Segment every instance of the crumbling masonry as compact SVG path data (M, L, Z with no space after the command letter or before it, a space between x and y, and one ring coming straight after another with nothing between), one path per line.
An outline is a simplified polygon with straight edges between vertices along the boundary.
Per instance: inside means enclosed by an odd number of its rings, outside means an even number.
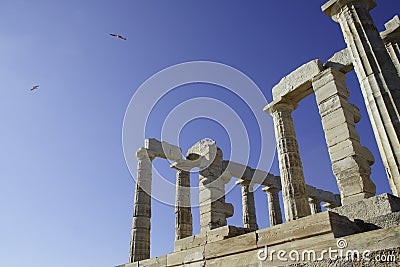
M385 24L386 30L381 33L377 31L369 11L377 5L374 0L330 0L322 6L322 11L338 23L342 31L347 47L324 63L317 59L304 64L285 77L272 88L273 101L263 109L273 117L280 172L278 176L230 161L225 161L221 150L213 140L205 139L193 145L183 158L180 147L153 139L146 139L145 146L139 149L136 154L138 162L130 256L130 263L121 266L280 266L290 264L291 260L261 261L258 252L266 247L277 250L305 249L319 251L332 247L337 248L337 238L345 238L349 249L380 251L390 251L400 257L400 121L400 21L397 16ZM321 119L333 171L340 191L340 196L306 185L292 115L300 100L314 94ZM150 259L150 240L152 161L156 156L175 162L170 166L176 170L176 233L174 252L164 256ZM352 70L356 72L375 137L393 195L387 194L375 196L375 186L370 177L374 157L368 149L360 144L360 136L355 127L361 118L358 108L348 101L349 93L346 84L346 74ZM242 199L243 227L227 226L227 219L235 213L233 205L225 202L225 185L234 177L239 180L235 183L241 187ZM190 171L194 168L199 168L200 208L200 234L193 236L190 196ZM270 228L258 229L253 192L254 181L261 181L268 201ZM283 221L278 192L282 193L284 216ZM325 256L315 260L322 266L327 263ZM323 201L327 211L322 212L321 205Z

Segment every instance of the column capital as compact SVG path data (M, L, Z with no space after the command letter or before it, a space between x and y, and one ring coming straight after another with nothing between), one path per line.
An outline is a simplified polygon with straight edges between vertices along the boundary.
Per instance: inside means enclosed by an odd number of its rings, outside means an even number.
M242 179L238 180L235 184L237 185L244 186L249 186L251 182L250 180L243 180Z
M146 158L152 160L157 156L155 155L148 150L148 149L142 147L138 149L136 153L136 156L138 160L142 160Z
M181 159L183 160L180 160L171 164L170 167L177 170L178 171L183 171L190 172L192 168L200 167L199 162L195 161L187 160Z
M279 188L271 186L264 186L266 187L262 188L262 192L263 191L267 193L279 193L281 190L281 188Z
M321 8L323 12L337 22L336 18L334 17L340 12L343 7L348 5L355 4L362 6L364 6L367 10L371 10L372 9L377 5L375 0L330 0L324 4Z
M390 43L400 43L400 20L398 16L399 15L396 15L390 20L386 23L385 24L385 30L382 32L380 34L385 44Z
M274 112L285 111L290 112L290 113L297 108L298 104L295 102L289 99L285 99L281 98L282 99L278 99L271 102L266 106L264 108L264 112L271 114L276 113Z

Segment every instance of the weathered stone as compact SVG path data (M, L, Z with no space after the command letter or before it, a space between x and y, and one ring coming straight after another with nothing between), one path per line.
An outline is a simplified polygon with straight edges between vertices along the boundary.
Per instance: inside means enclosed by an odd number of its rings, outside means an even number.
M316 198L322 201L323 202L327 202L333 204L331 205L340 206L341 204L340 195L313 187L314 186L307 185L306 187L307 195L310 197Z
M152 258L150 259L139 261L138 266L139 267L163 267L167 266L167 255L164 255L164 256Z
M152 138L150 139L145 139L145 148L156 157L158 157L175 161L182 159L182 152L180 148L174 145L168 143L164 141L162 142L161 142L156 139Z
M295 98L290 96L295 95L296 98L295 101L301 100L303 98L312 93L311 86L311 82L312 78L320 72L323 68L321 60L316 59L309 62L303 65L283 78L281 80L278 84L273 87L272 91L273 99L278 100L284 98L294 99Z
M332 233L334 237L339 237L356 233L359 231L358 227L352 222L345 217L331 212L322 212L310 216L293 221L260 230L257 231L258 238L257 247L271 246L275 244L278 244L294 240L307 238L313 236L320 235L328 233Z
M205 255L207 259L231 254L243 251L244 249L248 250L257 248L257 239L256 232L252 232L247 234L241 235L240 238L232 238L212 243L206 244L205 249Z
M368 11L377 5L374 0L331 0L322 6L322 10L335 21L339 23L342 30L347 47L353 61L354 68L360 83L367 109L383 163L387 171L390 184L393 194L400 195L400 119L399 115L400 105L400 79L392 60L380 35Z
M244 180L254 181L252 182L254 183L264 184L262 185L269 186L280 187L280 178L272 174L262 170L252 168L236 162L224 160L223 163L223 170L229 172L232 177L235 177Z
M341 195L342 203L347 204L375 195L375 186L369 176L371 172L370 166L374 161L372 155L367 148L361 146L360 139L355 127L355 122L357 118L353 113L357 110L347 102L349 94L345 82L345 74L331 68L328 68L316 76L313 81L313 87L317 100L329 153L332 164L332 168L336 178ZM329 112L326 105L321 108L321 104L327 101L331 102L332 97L337 99L334 111Z
M270 226L274 226L275 225L280 224L283 222L281 210L280 206L279 195L280 188L268 187L264 187L262 190L267 193L268 204L269 216Z
M351 57L350 53L346 47L345 49L341 50L333 55L324 65L325 68L333 68L344 73L350 72L354 69L353 65L353 61Z
M264 110L272 114L274 121L274 127L277 146L280 171L281 177L282 195L284 203L285 217L287 221L295 220L302 217L310 215L310 211L308 203L308 199L300 157L291 113L296 107L295 103L286 100L279 102L272 103Z
M391 20L386 23L385 22L385 26L386 30L380 33L381 36L384 42L388 52L397 71L398 75L400 75L400 20L398 16L396 15Z
M175 212L176 216L175 225L175 240L187 237L192 235L192 218L190 196L190 172L185 170L180 169L174 165L170 167L176 168L176 193Z
M144 148L140 148L136 154L138 161L138 169L137 174L135 195L134 212L132 227L130 247L130 262L134 262L150 258L150 229L151 207L151 192L152 170L152 157L149 156L148 150Z
M400 198L397 197L387 193L376 196L353 203L332 209L330 210L334 212L347 217L353 220L356 219L367 221L371 219L379 216L383 216L391 213L400 211Z
M242 198L242 215L243 227L252 231L256 230L258 229L254 199L254 195L253 190L251 185L250 187L250 181L246 180L240 180L235 184L237 184L241 186Z
M191 248L184 251L174 252L166 255L167 259L167 266L172 266L181 265L185 263L190 263L204 260L205 256L205 246L198 246L200 247Z
M196 161L202 158L205 160L200 167L199 177L200 215L200 224L202 232L220 227L226 225L226 218L233 215L233 206L225 202L225 185L226 179L222 177L223 169L222 152L216 145L215 141L209 139L205 139L193 145L189 150L187 154L187 159Z

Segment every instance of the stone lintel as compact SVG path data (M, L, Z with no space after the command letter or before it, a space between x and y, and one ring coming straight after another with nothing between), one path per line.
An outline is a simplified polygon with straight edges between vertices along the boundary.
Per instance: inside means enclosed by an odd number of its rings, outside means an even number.
M394 43L400 42L400 20L398 16L399 15L396 15L390 20L386 23L385 22L385 27L386 29L382 32L380 34L382 38L385 43L394 42L396 42Z
M252 169L251 167L240 164L232 161L224 160L223 163L223 167L225 171L229 171L232 176L244 180L251 180L256 173L255 181L263 181L259 183L267 187L276 188L281 191L281 184L280 177L258 169ZM310 197L315 197L321 199L321 201L326 202L332 203L336 206L341 206L340 196L331 192L316 188L310 185L306 185L306 189L307 193Z
M367 5L367 9L369 10L373 9L377 5L375 0L329 0L329 1L322 5L321 10L327 15L332 18L334 16L340 11L340 8L346 5L359 2L365 1Z
M359 229L354 222L345 217L332 212L326 211L281 224L276 225L269 228L266 228L256 231L258 236L257 247L271 246L295 240L303 239L315 236L327 234L332 234L332 237L340 237L360 232Z
M331 68L335 69L344 73L348 73L354 69L353 62L352 58L348 49L349 48L345 48L336 53L329 59L327 61L324 65L324 68Z
M323 64L319 59L315 59L301 66L286 76L282 78L280 82L272 88L272 94L274 100L278 100L282 98L292 99L294 102L298 102L305 97L312 93L312 86L311 82L312 78L320 72L323 68Z
M182 159L182 152L180 148L174 145L168 143L164 141L162 142L154 138L150 138L152 139L145 139L145 148L152 154L156 157L158 157L175 161Z
M315 188L315 187L308 185L306 185L306 191L308 196L314 198L316 198L322 201L323 202L327 202L335 205L336 206L340 206L341 204L340 196L339 194L335 194L331 192Z
M267 186L272 186L276 187L281 188L280 183L280 179L279 177L265 171L257 169L254 169L248 166L243 165L232 161L224 160L223 163L223 167L224 171L228 171L232 176L240 179L249 181L253 180L253 184L261 184Z

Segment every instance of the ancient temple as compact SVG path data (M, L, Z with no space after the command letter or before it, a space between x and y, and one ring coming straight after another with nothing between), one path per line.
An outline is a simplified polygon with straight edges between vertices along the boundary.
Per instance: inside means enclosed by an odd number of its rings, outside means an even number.
M137 175L129 262L118 267L155 266L284 266L302 262L304 266L329 266L333 262L339 266L358 262L359 266L397 266L400 262L400 49L400 21L397 16L385 24L386 30L379 34L369 12L376 4L374 0L330 0L322 6L322 11L340 25L347 47L335 54L325 63L316 59L301 66L283 78L272 89L273 101L264 108L265 115L273 117L280 172L276 175L235 162L223 160L223 152L213 140L205 139L194 144L184 155L179 147L153 139L146 139L143 147L137 150ZM321 119L333 171L340 191L339 195L313 187L305 182L292 114L301 100L312 95L315 97ZM160 257L150 258L150 240L152 161L156 156L174 162L170 167L176 170L176 195L175 212L176 218L174 252ZM368 149L360 144L360 137L356 127L361 117L358 108L348 101L349 93L346 84L346 74L354 70L360 84L366 107L392 192L376 196L375 186L370 177L374 157ZM225 202L225 186L233 177L238 179L236 185L241 187L242 201L243 227L227 226L227 219L234 214L233 204ZM190 171L194 168L199 168L200 234L193 235L190 196ZM254 181L260 181L268 201L266 211L269 215L270 228L258 229L253 191ZM282 214L278 195L281 191L283 202L284 214ZM387 258L391 257L391 261L382 261L382 254ZM322 212L320 203L324 203L326 211ZM333 250L336 254L332 260Z

